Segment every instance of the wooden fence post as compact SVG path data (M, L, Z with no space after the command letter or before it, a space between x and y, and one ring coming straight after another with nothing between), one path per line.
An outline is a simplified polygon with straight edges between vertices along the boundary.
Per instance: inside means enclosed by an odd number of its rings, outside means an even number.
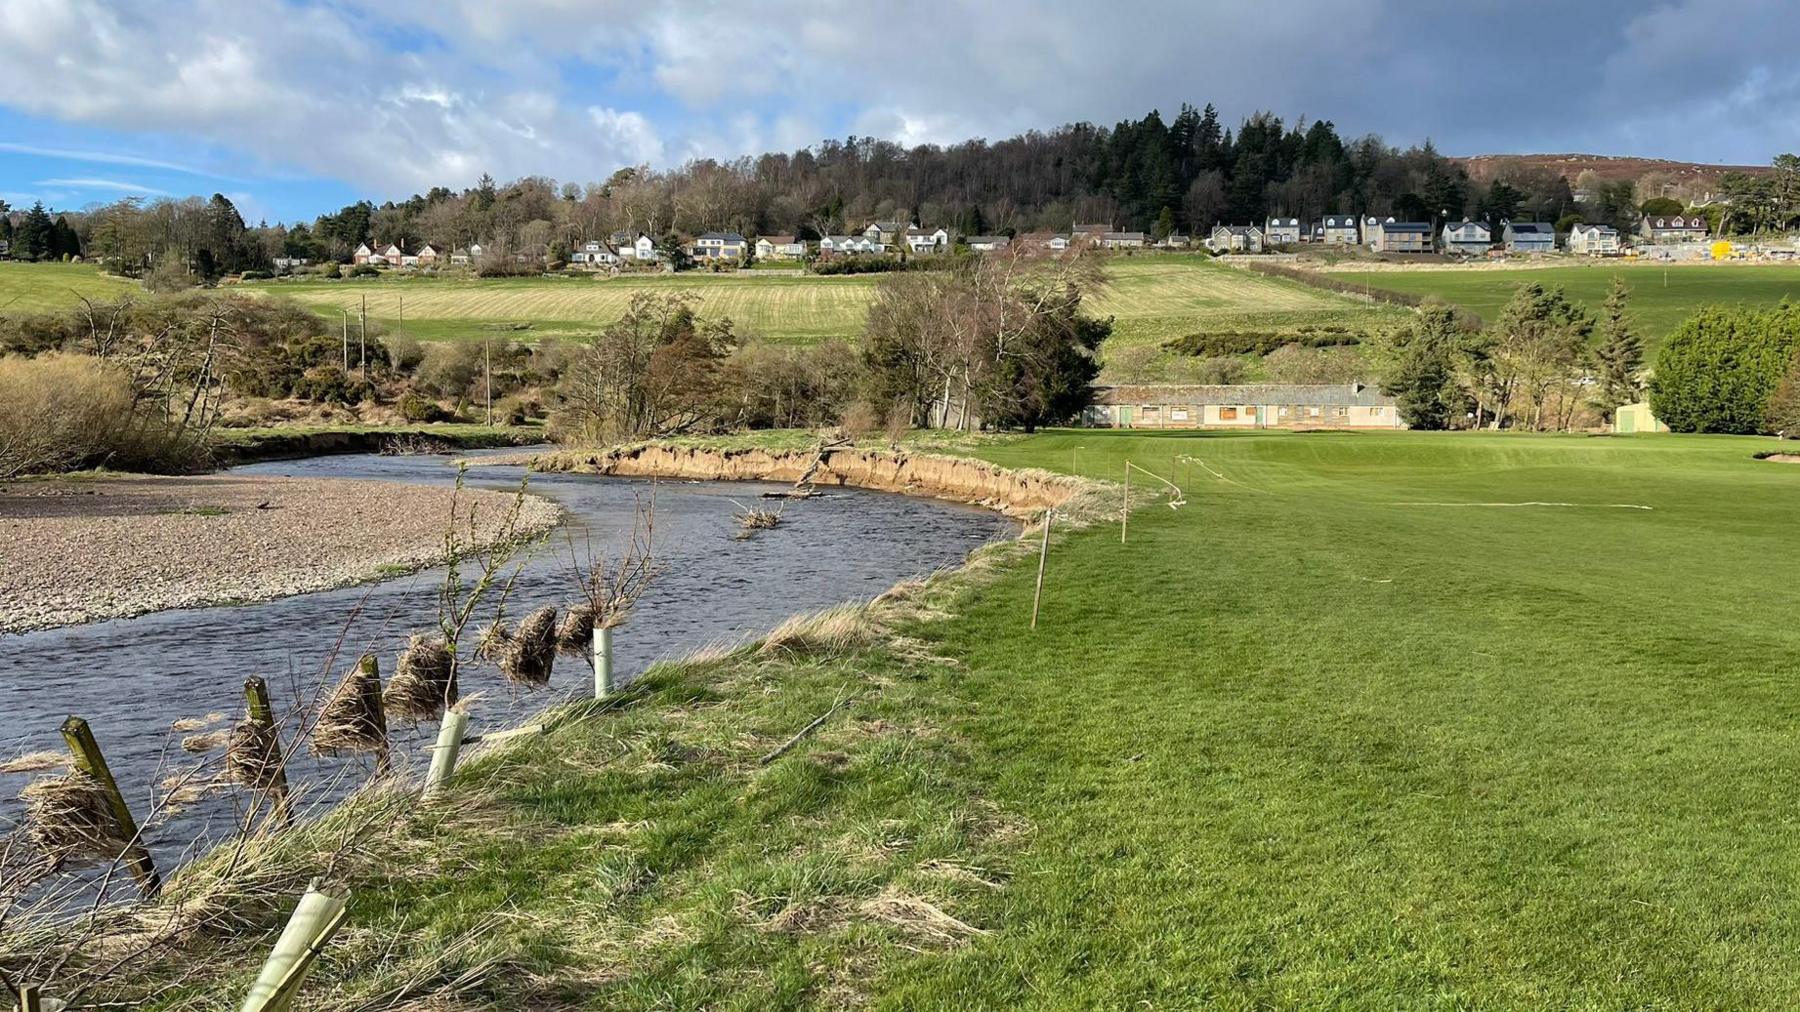
M603 699L611 695L615 690L613 671L613 628L609 626L596 626L593 631L593 661L595 676L595 698Z
M273 714L271 700L265 679L258 675L245 679L244 688L249 719L265 728L271 740L276 766L270 782L265 789L272 802L273 812L283 826L292 826L289 787L285 771L285 756Z
M20 1012L43 1012L44 1007L39 986L34 984L23 984L18 988L17 997Z
M1036 630L1046 567L1049 535L1053 516L1053 508L1047 508L1044 515L1039 564L1036 577L1031 622L1031 629Z
M70 715L61 726L61 732L74 758L75 767L98 782L105 794L120 835L130 841L124 854L144 896L153 897L159 892L161 883L152 859L141 838L139 828L107 764L88 723L80 717Z
M377 763L377 775L384 776L391 772L391 761L378 661L374 655L366 654L361 657L359 664L360 675L359 686L365 711L370 714L382 741L376 751Z
M422 793L424 797L430 797L453 773L469 720L467 711L451 710L445 714L436 743Z

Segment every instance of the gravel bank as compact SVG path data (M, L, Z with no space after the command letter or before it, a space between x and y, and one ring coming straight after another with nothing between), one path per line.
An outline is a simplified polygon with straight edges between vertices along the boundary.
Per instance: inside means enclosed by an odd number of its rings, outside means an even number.
M27 482L0 487L0 632L16 632L136 615L158 610L267 599L351 584L441 562L443 536L454 500L462 531L473 509L479 539L493 539L513 496L496 490L465 490L458 501L452 488L340 479L301 479L227 474L189 477L131 476ZM520 520L525 533L545 531L560 521L561 509L548 500L528 495Z

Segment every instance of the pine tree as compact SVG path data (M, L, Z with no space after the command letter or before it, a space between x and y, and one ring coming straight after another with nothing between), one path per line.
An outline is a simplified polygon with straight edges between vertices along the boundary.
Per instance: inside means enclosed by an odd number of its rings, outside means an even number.
M1627 301L1629 290L1622 277L1614 277L1611 289L1603 305L1600 326L1601 340L1594 352L1597 387L1595 403L1608 423L1612 421L1618 406L1636 401L1639 390L1637 376L1643 365L1643 350L1641 338L1632 330L1627 315Z
M20 259L36 260L48 255L54 226L42 203L37 201L26 214L15 229L13 256Z

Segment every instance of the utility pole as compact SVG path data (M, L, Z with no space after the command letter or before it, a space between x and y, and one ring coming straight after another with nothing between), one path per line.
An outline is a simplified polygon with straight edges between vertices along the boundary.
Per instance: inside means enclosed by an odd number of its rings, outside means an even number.
M484 336L484 363L486 411L486 425L493 425L492 406L491 346L491 337Z
M349 374L348 365L348 335L349 327L347 310L343 310L342 337L342 361L344 374L347 378Z

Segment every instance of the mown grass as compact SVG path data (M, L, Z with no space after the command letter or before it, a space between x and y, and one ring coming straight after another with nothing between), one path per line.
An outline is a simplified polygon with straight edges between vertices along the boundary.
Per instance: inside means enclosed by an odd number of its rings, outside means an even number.
M342 312L359 313L366 296L370 317L421 339L441 340L504 336L527 340L588 333L621 315L632 297L639 292L693 291L701 296L704 314L730 317L743 333L790 344L855 338L861 335L877 278L870 276L789 276L752 272L734 275L695 273L679 275L625 275L620 277L495 279L383 277L379 279L335 282L312 280L282 281L253 286L254 290L290 295L336 320ZM1116 344L1155 344L1202 329L1295 330L1305 325L1361 327L1396 315L1389 307L1375 307L1281 279L1266 278L1187 256L1117 257L1108 263L1113 284L1091 301L1092 312L1116 317Z
M80 298L108 299L140 289L134 282L101 273L92 264L74 263L34 263L18 261L0 261L0 314L61 310L78 303Z
M1462 306L1491 323L1521 283L1534 281L1547 287L1562 286L1570 297L1598 313L1615 276L1624 278L1631 289L1631 314L1651 350L1701 306L1715 303L1769 306L1800 295L1800 265L1731 263L1664 266L1615 261L1541 269L1491 270L1486 268L1334 272L1329 277L1378 289L1431 296Z
M1039 630L1027 628L1036 559L1023 544L992 551L977 572L915 587L882 636L832 655L749 651L658 672L630 706L564 723L546 739L471 768L464 807L409 821L356 867L352 934L309 986L316 1003L377 994L401 971L418 974L459 938L478 935L492 969L449 1007L566 1008L1177 1008L1789 1007L1799 1001L1800 857L1789 843L1800 707L1790 684L1800 646L1800 547L1791 530L1800 469L1752 459L1763 442L1725 437L1592 437L1409 433L1080 433L967 441L966 450L993 461L1120 479L1126 459L1182 484L1186 506L1149 505L1134 515L1128 544L1108 525L1054 539ZM838 701L853 705L766 768L756 759ZM243 982L254 949L223 956L188 992ZM883 897L923 902L968 926L960 929Z

